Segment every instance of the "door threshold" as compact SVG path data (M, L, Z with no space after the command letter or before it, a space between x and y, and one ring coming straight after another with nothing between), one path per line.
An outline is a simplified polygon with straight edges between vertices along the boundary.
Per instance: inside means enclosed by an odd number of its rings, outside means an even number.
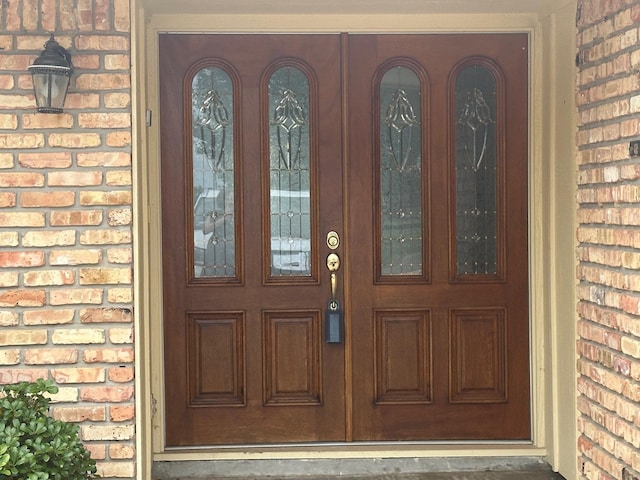
M280 459L276 458L248 459L161 461L157 458L153 465L153 480L238 478L328 478L350 476L361 478L380 476L388 479L390 474L417 475L451 472L542 472L551 470L544 456L537 456L531 452L527 455L516 455L484 456L478 451L474 454L456 457L441 454L428 458L409 455L405 458L394 458L388 455L365 458L320 458Z
M154 454L154 460L162 462L200 460L249 460L276 459L280 460L295 459L337 459L380 458L417 458L496 457L545 457L547 453L546 449L534 445L529 441L474 441L418 442L403 441L395 442L323 443L289 444L239 445L190 447L173 447Z

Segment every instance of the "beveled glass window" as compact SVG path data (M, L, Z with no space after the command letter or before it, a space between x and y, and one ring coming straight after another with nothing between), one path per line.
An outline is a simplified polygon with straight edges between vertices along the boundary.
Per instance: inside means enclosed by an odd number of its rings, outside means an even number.
M455 135L456 217L456 275L497 275L497 184L496 83L496 79L491 71L482 65L472 65L465 68L458 74L455 84L455 110L456 114Z
M230 77L223 69L216 67L206 67L197 72L192 81L192 144L194 216L194 273L196 277L236 277L236 250L234 186L233 115L233 85Z
M268 87L269 113L269 151L270 155L269 184L270 198L269 217L271 238L270 243L270 277L311 276L311 174L309 108L309 80L303 71L293 66L286 66L275 71L269 80Z
M423 273L423 199L421 167L422 159L421 110L421 82L415 72L404 66L396 66L387 71L382 78L380 85L379 152L379 193L380 243L379 268L382 276L420 275Z

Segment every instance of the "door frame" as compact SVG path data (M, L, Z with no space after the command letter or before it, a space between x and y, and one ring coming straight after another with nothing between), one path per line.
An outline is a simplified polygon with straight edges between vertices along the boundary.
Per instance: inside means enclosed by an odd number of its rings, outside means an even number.
M546 458L554 468L570 478L576 467L575 342L575 316L575 229L574 198L575 187L575 110L574 87L575 0L567 0L552 11L521 13L504 16L494 14L376 15L274 15L269 17L247 14L213 15L159 14L145 8L144 0L132 0L133 104L134 115L133 160L135 251L136 363L138 380L136 385L138 478L147 478L153 460L221 459L409 457L476 456L537 456ZM160 32L257 33L287 33L294 32L335 33L451 33L468 32L481 33L524 32L530 35L530 192L530 249L532 442L397 443L312 445L167 451L164 447L163 420L166 413L163 403L162 340L160 249L161 228L160 203L158 65L158 36Z

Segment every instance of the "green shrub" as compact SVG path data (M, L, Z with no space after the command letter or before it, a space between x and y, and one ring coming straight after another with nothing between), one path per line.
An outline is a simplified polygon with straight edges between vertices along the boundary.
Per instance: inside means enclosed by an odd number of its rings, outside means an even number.
M22 382L1 387L0 400L0 479L23 480L81 480L97 478L96 471L96 464L78 436L79 427L75 424L53 419L49 414L49 399L44 394L57 393L58 389L51 380L40 379L34 382Z

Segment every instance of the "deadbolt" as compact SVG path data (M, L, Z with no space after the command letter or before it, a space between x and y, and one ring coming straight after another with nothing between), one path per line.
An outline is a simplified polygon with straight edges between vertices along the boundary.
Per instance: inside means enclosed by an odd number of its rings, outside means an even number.
M326 242L329 249L333 250L337 249L340 243L339 235L335 231L331 231L327 233L327 237Z

